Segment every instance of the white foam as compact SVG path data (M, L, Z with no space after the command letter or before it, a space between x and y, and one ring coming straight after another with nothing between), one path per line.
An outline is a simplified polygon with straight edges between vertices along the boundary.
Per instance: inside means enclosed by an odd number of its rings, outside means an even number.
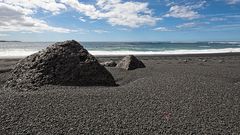
M19 49L9 49L7 50L3 50L5 51L1 50L0 53L0 58L20 58L25 57L34 53L38 51L33 50Z
M100 56L103 55L134 55L168 55L175 54L173 55L184 54L200 54L217 53L225 53L240 52L240 48L226 48L222 49L212 49L196 50L179 50L163 51L156 51L158 52L152 51L89 51L91 54Z
M240 44L239 40L238 42L230 41L232 42L228 42L222 41L224 42L207 42L211 44L211 43L220 44L231 44L235 45L236 44Z
M90 53L94 55L101 56L110 55L108 56L125 55L168 55L175 54L173 55L182 54L200 54L217 53L227 53L236 52L240 52L240 48L225 48L223 49L212 49L194 50L177 50L159 51L97 51L89 50ZM25 57L34 53L38 51L34 50L18 49L10 49L8 50L0 50L0 58L20 58Z

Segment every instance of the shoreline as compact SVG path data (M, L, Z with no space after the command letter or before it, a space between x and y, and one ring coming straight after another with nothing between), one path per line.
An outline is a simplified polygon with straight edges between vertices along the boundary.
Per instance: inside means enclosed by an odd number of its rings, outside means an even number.
M201 57L216 56L240 56L240 52L231 52L227 53L210 53L194 54L157 54L141 55L135 55L133 56L142 57ZM127 55L93 55L100 58L105 57L123 57Z
M231 52L227 53L207 53L191 54L155 54L143 55L145 54L141 55L133 55L139 57L141 58L142 57L215 57L220 56L218 57L223 56L221 57L228 56L240 56L240 52ZM116 58L123 57L128 55L130 54L125 54L127 55L93 55L97 58ZM23 58L26 58L24 57L0 57L0 60L10 60L8 59L15 60L19 60Z

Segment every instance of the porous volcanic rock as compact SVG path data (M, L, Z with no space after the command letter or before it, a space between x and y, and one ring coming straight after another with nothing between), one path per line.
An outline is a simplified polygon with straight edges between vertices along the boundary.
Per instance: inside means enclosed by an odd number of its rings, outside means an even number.
M116 67L121 68L128 70L133 70L139 68L144 68L145 66L143 62L139 60L134 56L133 55L130 55L126 56L118 63Z
M73 40L62 42L58 42L37 53L31 55L21 60L17 63L15 67L12 71L10 77L6 83L5 88L15 89L21 91L35 90L41 86L46 85L52 85L75 86L116 86L114 79L110 73L102 66L98 62L94 56L93 56L77 42Z

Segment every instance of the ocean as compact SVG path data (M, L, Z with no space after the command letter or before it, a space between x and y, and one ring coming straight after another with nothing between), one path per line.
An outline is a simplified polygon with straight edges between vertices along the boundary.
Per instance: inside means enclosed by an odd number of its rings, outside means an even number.
M193 54L214 53L221 53L236 52L240 52L240 42L196 42L192 43L174 42L80 42L91 54L100 56L101 55L126 55L130 54L137 55L153 55L184 54ZM54 43L52 42L0 42L0 58L21 58L39 51Z

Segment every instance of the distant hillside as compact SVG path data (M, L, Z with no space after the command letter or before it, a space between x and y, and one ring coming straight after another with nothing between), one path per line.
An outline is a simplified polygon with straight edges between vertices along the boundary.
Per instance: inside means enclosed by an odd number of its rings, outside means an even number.
M12 41L0 40L0 42L22 42L20 41Z

